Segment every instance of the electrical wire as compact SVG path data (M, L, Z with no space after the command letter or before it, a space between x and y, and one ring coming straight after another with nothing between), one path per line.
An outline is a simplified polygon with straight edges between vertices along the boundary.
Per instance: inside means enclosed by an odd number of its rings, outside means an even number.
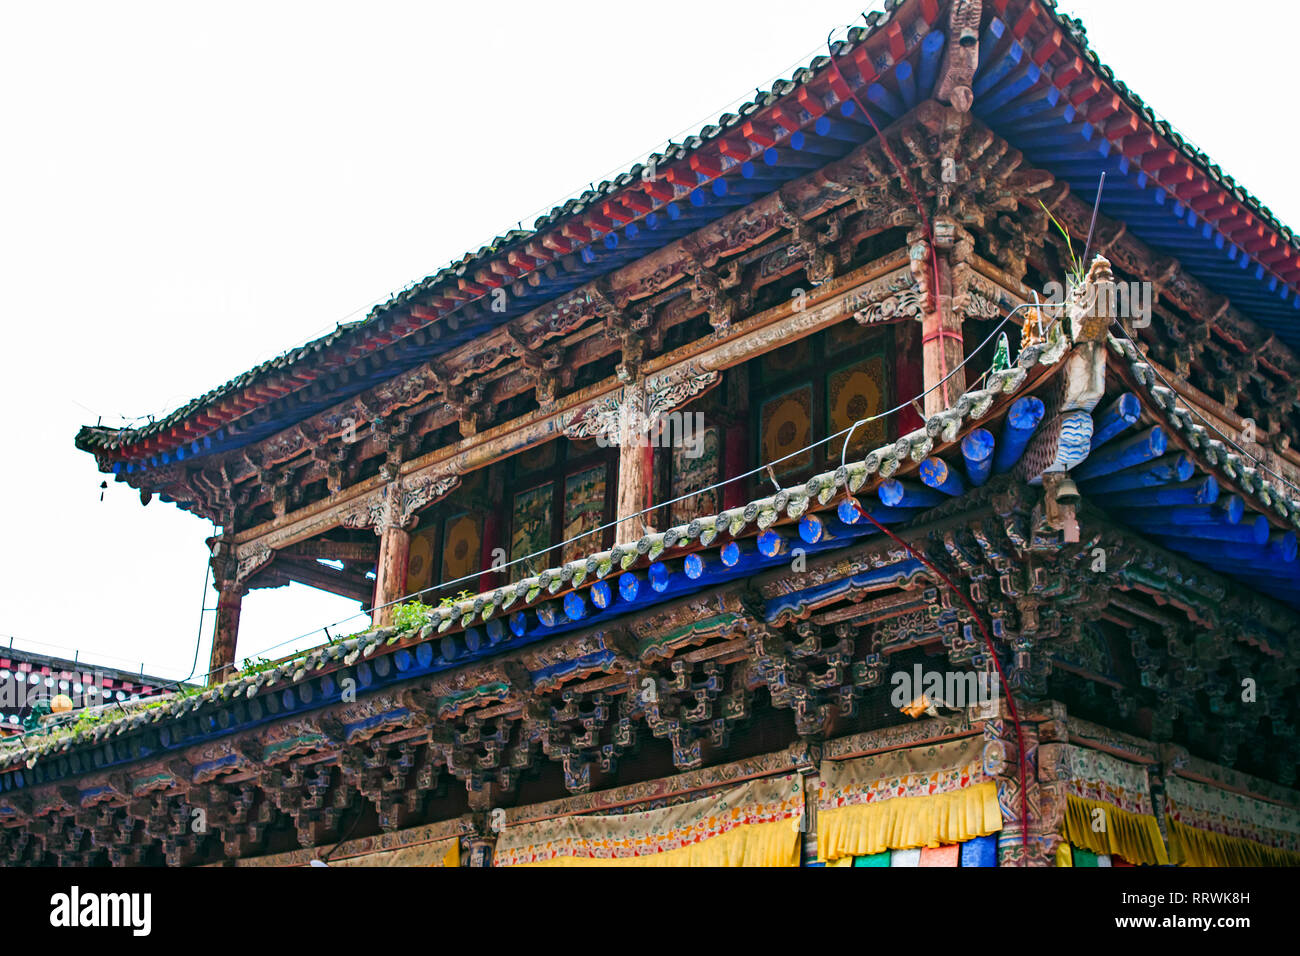
M1023 733L1013 693L1003 671L996 649L982 617L969 597L941 570L924 555L872 516L852 495L847 499L852 502L856 511L882 532L897 543L941 580L966 606L982 635L1006 698L1017 741L1017 756L1020 790L1022 846L1027 851L1022 864L1027 866L1028 834L1028 812ZM994 331L995 335L1016 312L1032 305L1026 302L1012 310ZM841 461L843 466L852 435L851 429L842 449ZM1060 318L1054 317L1046 331L1050 332ZM971 354L977 354L982 345Z
M852 502L858 513L894 541L906 549L909 554L939 578L966 606L983 636L1005 696L1017 739L1017 755L1020 789L1022 846L1027 850L1029 845L1027 792L1026 785L1026 766L1023 734L1013 694L1004 673L990 634L973 602L945 573L936 566L921 552L877 520L851 496L847 499ZM1022 860L1022 865L1027 865L1027 854Z
M322 857L318 857L319 861L322 865L328 865L328 861L332 856L350 837L365 814L366 807L364 801L352 823L346 832L342 834L338 842Z
M971 353L940 380L911 398L885 411L856 421L850 426L809 444L803 448L744 472L665 501L656 503L636 513L616 518L596 528L505 563L498 568L484 569L410 593L386 603L372 607L371 612L406 602L426 594L479 578L485 573L496 573L518 564L529 562L545 554L623 523L764 472L783 462L800 456L843 435L847 436L841 453L841 465L845 465L847 449L854 432L859 426L887 418L912 405L942 386L975 358L1002 330L1011 319L1022 310L1035 307L1033 303L1024 303L1013 308ZM261 657L267 653L299 642L322 630L328 635L328 629L363 616L368 612L359 612L353 615L310 630L290 639L282 641L246 655L245 659ZM190 674L185 679L161 685L177 690L187 681L194 677L202 638L203 609L200 615L200 633ZM209 671L197 676L207 679L215 673L223 673L234 666L232 661L218 672ZM204 594L205 598L211 569L210 564L205 574ZM1047 326L1049 331L1059 320L1058 316Z
M518 564L525 563L564 546L660 509L765 471L772 473L773 466L802 455L847 433L850 439L857 427L890 416L920 400L936 389L942 387L976 355L1005 325L1020 310L1032 306L1026 303L1013 309L971 354L950 371L946 371L946 360L940 343L941 368L945 371L939 381L916 396L887 411L856 422L849 427L810 444L804 448L735 476L666 501L654 504L634 514L621 517L578 535L508 562L490 571L499 572ZM882 147L899 173L910 194L927 231L936 311L941 311L938 267L932 225L904 167L898 159L869 111L849 86L838 66L831 39L835 31L827 36L828 60L858 107L870 122ZM450 581L442 582L373 607L369 611L380 610L437 591L481 577L486 571L481 570ZM296 637L267 647L249 656L259 656L298 642L323 629L318 627ZM360 615L352 615L324 627L338 626ZM848 444L846 439L841 462L843 466Z
M943 385L977 356L1019 311L1033 307L1033 303L1025 303L1012 309L978 346L943 378L907 401L901 402L888 410L858 421L849 426L779 458L707 486L649 506L635 513L620 517L587 531L492 568L482 569L460 577L409 593L386 603L373 606L370 611L380 610L418 598L432 591L438 591L482 577L486 573L497 573L519 564L527 563L545 554L655 511L726 486L734 482L756 475L845 435L851 435L858 426L886 418L912 405ZM275 644L249 655L253 657L293 644L321 631L323 627L316 627L301 635ZM324 626L335 627L361 615L356 614Z
M179 681L175 682L175 686L179 686L192 678L197 668L199 653L203 637L203 625L205 613L208 609L206 605L208 588L211 577L211 561L205 561L205 580L201 594L201 606L194 655L191 669L187 676ZM216 528L215 523L213 527L214 535Z
M100 653L94 653L94 658L117 661L141 666L128 669L106 664L97 664L87 660L83 660L69 656L65 660L90 669L110 669L124 673L135 673L143 668L143 664L137 659L130 659L110 654ZM65 651L78 656L81 652L81 648L28 638L21 638L22 644L59 651ZM22 647L15 648L11 642L18 640L17 635L0 635L0 639L7 638L11 641L9 647L17 651L23 651ZM39 650L31 653L41 653Z

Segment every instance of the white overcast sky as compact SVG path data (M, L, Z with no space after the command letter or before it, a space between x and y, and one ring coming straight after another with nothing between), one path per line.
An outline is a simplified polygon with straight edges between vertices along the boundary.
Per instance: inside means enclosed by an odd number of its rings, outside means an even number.
M355 3L22 3L0 2L0 300L3 342L0 388L6 435L0 469L0 635L22 647L177 677L188 674L195 651L210 524L157 500L142 509L136 492L112 480L102 504L94 459L72 447L79 425L169 411L254 365L325 331L489 239L700 126L823 50L827 33L860 17L863 0L593 2ZM1084 19L1093 47L1124 81L1283 219L1300 227L1291 98L1297 13L1289 2L1059 0L1061 8ZM240 659L356 612L356 603L295 585L246 596L238 652ZM204 619L198 671L207 670L211 614Z

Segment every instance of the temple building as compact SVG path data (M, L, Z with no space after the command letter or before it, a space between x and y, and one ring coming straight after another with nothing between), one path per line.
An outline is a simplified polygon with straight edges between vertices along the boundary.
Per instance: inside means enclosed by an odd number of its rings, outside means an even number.
M892 0L808 66L694 136L421 281L358 321L247 372L144 428L83 427L75 441L119 481L217 524L211 562L220 594L207 689L69 732L27 736L0 746L0 858L12 864L826 865L841 866L1279 865L1300 863L1298 707L1300 468L1300 246L1291 230L1153 112L1090 52L1084 27L1042 0ZM283 659L239 669L241 596L295 581L363 602L374 626Z

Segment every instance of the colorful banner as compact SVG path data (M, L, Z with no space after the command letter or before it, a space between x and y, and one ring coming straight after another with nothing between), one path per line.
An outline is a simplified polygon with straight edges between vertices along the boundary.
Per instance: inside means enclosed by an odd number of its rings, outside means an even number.
M1168 864L1165 844L1155 817L1146 767L1102 752L1075 746L1067 746L1067 802L1063 833L1071 845L1100 857L1121 856L1130 862L1157 865Z
M824 761L821 768L821 786L818 802L818 860L830 861L846 857L866 857L888 850L906 850L962 843L1000 831L1003 825L994 782L983 773L983 738L975 736L953 741L843 761Z
M473 833L471 817L465 816L456 819L350 840L336 845L305 848L266 856L238 859L233 864L237 866L308 866L313 861L328 857L327 866L345 866L459 867L460 863L460 835Z
M1300 811L1172 775L1165 780L1166 818L1173 862L1191 866L1300 866Z
M456 867L460 866L459 841L457 837L435 843L406 847L358 856L330 860L329 866L356 867L379 867L383 866L418 867Z
M755 781L681 805L631 814L568 816L542 822L507 826L499 834L494 859L494 866L797 866L804 804L802 782L797 773Z

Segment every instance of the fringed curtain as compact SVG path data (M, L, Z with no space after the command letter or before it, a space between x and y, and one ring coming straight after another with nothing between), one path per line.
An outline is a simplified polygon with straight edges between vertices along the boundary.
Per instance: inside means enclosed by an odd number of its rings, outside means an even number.
M1147 771L1144 766L1126 761L1102 752L1069 745L1067 749L1069 770L1064 835L1070 844L1098 855L1119 856L1132 863L1163 865L1169 862L1153 807Z
M1165 780L1166 817L1172 862L1189 866L1300 866L1300 810L1263 801L1172 775Z
M797 773L755 781L686 804L632 814L569 816L537 823L507 826L499 834L494 859L495 866L798 866L802 816L804 807L802 781Z
M356 867L458 867L460 863L459 838L454 837L442 841L400 848L330 861L329 866Z
M1001 831L1003 823L994 782L983 773L983 737L970 738L843 761L822 762L817 824L818 860L831 861L846 857L864 857L890 850L904 850L960 843Z

